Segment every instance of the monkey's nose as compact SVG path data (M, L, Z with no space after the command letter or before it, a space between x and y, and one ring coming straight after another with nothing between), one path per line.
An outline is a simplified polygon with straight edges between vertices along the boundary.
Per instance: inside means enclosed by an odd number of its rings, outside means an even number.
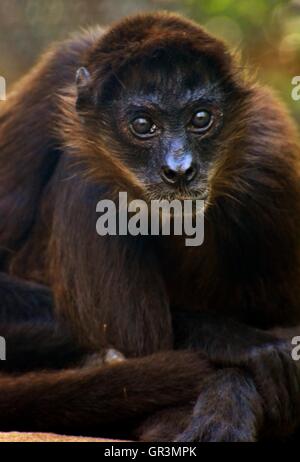
M164 182L170 185L170 184L175 186L181 183L186 184L190 183L196 176L197 174L197 169L196 165L191 164L188 168L179 168L173 169L167 166L163 166L161 170L161 176Z

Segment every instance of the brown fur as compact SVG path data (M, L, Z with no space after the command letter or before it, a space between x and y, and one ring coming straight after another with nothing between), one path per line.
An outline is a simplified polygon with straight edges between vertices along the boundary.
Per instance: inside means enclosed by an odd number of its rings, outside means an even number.
M3 274L0 279L1 303L0 319L3 326L27 322L16 330L15 340L10 327L7 332L14 351L21 351L22 331L29 346L42 336L40 328L28 327L28 304L35 325L37 319L50 329L40 347L32 348L28 370L74 367L83 358L112 346L131 358L128 363L103 369L88 368L59 372L36 372L13 379L7 376L0 379L2 429L94 432L108 422L115 426L128 420L130 429L150 414L160 411L139 429L141 439L178 439L182 441L231 440L256 440L269 431L271 436L293 432L300 420L299 393L289 386L300 382L298 370L286 353L288 345L260 329L298 325L300 318L299 230L300 222L299 143L294 126L286 112L270 92L247 79L222 42L210 36L198 26L175 15L153 14L126 19L103 34L98 30L79 36L53 48L19 84L0 112L0 263ZM95 231L95 204L102 198L116 198L119 191L126 190L133 197L148 197L153 193L135 171L125 163L104 112L95 113L95 106L107 88L119 84L119 75L160 50L182 53L202 60L220 76L228 109L224 126L215 145L220 155L209 172L210 193L206 219L206 237L203 247L186 249L182 238L171 237L167 239L98 238ZM86 66L92 76L89 88L85 88L77 101L75 74L80 66ZM203 349L212 364L193 353L158 353L174 349ZM3 371L25 372L16 353ZM64 342L55 327L57 322L66 332ZM29 286L20 279L37 281L44 286ZM284 369L288 371L285 385L278 385ZM69 357L60 362L57 358L65 350ZM55 318L52 314L51 292L55 303ZM239 429L241 419L246 424Z

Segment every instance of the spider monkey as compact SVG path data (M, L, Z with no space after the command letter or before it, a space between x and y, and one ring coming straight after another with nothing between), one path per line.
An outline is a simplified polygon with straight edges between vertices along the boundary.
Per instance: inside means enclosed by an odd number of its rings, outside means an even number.
M299 143L293 122L273 94L250 79L224 44L194 23L171 13L158 13L132 16L106 30L95 29L54 46L16 87L0 110L0 334L7 339L7 362L1 362L0 393L1 430L31 430L73 433L122 435L126 433L144 441L255 441L267 438L293 437L298 430L300 413L300 367L291 357L291 337L300 331L300 274L299 247L300 213ZM119 191L126 191L131 198L156 199L206 199L204 245L187 249L183 236L98 236L96 232L96 206L100 199L117 200Z

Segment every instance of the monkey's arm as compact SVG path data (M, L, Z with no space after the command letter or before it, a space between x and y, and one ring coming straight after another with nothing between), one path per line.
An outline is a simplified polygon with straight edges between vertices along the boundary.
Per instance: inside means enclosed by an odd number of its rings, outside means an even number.
M59 317L66 322L81 344L97 349L113 347L122 352L126 357L147 355L160 350L172 349L172 336L168 297L153 253L144 240L130 236L98 236L96 229L96 223L99 216L96 212L96 204L103 199L115 199L110 188L103 188L73 171L73 176L63 178L54 186L57 190L54 216L51 254L52 278L52 285Z
M291 330L285 330L286 338L284 338L284 330L281 330L281 337L275 335L271 332L259 330L213 314L195 314L176 312L173 319L175 341L176 347L200 349L205 352L215 365L222 367L239 367L251 374L264 402L265 418L263 429L265 433L277 434L281 436L285 434L291 434L300 423L300 364L294 361L291 356L292 346L290 340L285 340L291 336Z
M64 87L74 82L77 68L81 65L82 56L86 48L90 46L93 41L93 37L88 35L59 44L43 56L30 73L22 79L8 96L7 101L1 105L0 116L0 255L6 256L6 251L13 249L30 228L34 218L42 190L52 174L60 154L60 144L55 133L59 111L59 95Z

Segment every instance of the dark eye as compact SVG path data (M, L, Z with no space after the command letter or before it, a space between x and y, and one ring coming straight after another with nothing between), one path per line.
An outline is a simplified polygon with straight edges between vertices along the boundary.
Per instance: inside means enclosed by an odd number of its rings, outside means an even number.
M203 132L209 129L212 124L213 120L213 117L211 113L205 110L201 110L194 114L194 115L191 121L190 127L192 131L199 132Z
M132 121L130 127L134 134L140 137L146 137L154 135L157 130L157 127L150 118L142 117L138 117Z

